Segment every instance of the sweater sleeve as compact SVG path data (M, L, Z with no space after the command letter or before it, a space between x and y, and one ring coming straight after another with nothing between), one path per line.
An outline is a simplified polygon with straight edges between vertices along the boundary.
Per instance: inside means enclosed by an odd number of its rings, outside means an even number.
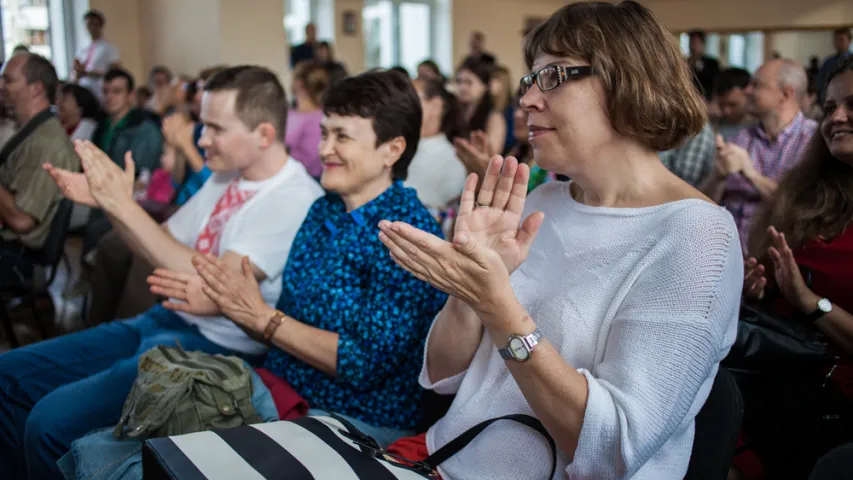
M569 478L601 478L618 479L631 478L669 441L689 441L692 437L693 420L707 397L720 361L727 353L735 337L743 270L738 238L732 220L722 214L671 221L683 227L670 238L664 239L668 246L642 272L616 314L607 337L602 361L590 371L580 369L588 384L588 399L578 445L572 463L565 468Z

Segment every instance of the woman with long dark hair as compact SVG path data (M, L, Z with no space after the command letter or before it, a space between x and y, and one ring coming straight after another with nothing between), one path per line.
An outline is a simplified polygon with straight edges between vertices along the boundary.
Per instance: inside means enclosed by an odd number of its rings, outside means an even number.
M61 123L72 140L90 140L97 126L103 115L98 99L87 89L75 84L64 84L61 89L57 99L58 116Z
M495 101L489 90L492 77L493 65L473 60L466 60L458 69L456 77L459 98L463 105L463 117L467 124L468 132L484 131L488 138L488 145L491 154L502 152L505 144L507 125L502 113L496 109Z
M456 97L445 88L443 84L436 80L415 80L414 85L420 99L423 112L423 120L421 128L421 139L409 170L409 174L406 185L415 189L421 202L437 216L449 206L461 193L466 177L466 169L456 154L452 140L465 135L465 125L461 115L461 107Z
M744 426L747 439L772 429L774 435L764 435L765 441L755 448L768 478L805 478L817 458L839 444L853 441L853 366L849 359L853 351L853 229L853 58L848 58L829 78L826 90L825 117L800 162L783 177L776 191L754 222L750 238L750 255L745 264L744 298L749 301L764 300L762 306L796 322L803 322L821 331L838 354L840 360L811 376L825 396L820 399L814 395L815 388L806 388L793 372L779 382L745 383L742 387L746 402ZM831 422L821 421L827 398L834 398ZM782 419L785 423L785 428L774 428Z

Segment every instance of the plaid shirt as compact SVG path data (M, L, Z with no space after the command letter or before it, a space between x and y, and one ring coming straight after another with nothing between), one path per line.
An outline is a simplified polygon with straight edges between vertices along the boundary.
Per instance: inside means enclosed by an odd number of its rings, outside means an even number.
M777 182L792 167L798 162L808 143L817 129L817 123L804 117L803 113L798 113L794 120L778 136L774 142L770 140L760 125L743 130L730 141L748 151L755 167L760 174ZM747 252L748 237L752 219L761 205L761 194L744 176L739 174L728 177L725 191L721 204L726 207L733 216L739 231L743 251Z
M702 130L680 147L659 153L659 157L666 168L686 182L695 187L708 175L713 167L716 150L714 131L707 122Z

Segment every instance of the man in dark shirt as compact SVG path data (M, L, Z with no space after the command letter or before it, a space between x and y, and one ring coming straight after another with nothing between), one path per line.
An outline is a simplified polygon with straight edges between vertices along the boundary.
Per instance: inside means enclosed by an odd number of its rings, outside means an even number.
M293 46L291 48L291 55L290 64L292 69L297 64L304 61L310 61L315 59L316 27L312 22L305 26L305 42L299 45Z
M847 28L841 28L834 31L834 42L835 54L826 58L816 80L819 91L818 100L822 104L824 100L826 79L831 72L847 57L851 54L850 50L851 44L851 31Z
M694 77L695 83L707 100L711 99L714 78L720 70L719 62L715 59L706 55L705 54L706 37L704 32L700 31L692 31L688 33L690 54L688 58L688 62L694 73Z
M481 62L492 64L496 64L496 57L493 55L485 51L485 35L480 31L475 31L471 33L469 41L469 47L470 51L468 56L465 61L472 59Z

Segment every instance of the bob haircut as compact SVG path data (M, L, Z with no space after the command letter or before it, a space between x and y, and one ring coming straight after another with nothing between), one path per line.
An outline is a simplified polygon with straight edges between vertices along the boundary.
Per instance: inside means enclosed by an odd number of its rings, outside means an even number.
M570 57L589 63L602 84L605 92L609 117L615 131L627 137L634 138L655 151L663 151L678 147L689 137L696 135L707 121L707 109L703 99L694 85L692 74L673 36L649 10L634 1L624 1L618 4L599 2L574 3L561 8L544 23L536 27L526 36L524 48L527 67L532 69L535 58L543 53L561 57Z

